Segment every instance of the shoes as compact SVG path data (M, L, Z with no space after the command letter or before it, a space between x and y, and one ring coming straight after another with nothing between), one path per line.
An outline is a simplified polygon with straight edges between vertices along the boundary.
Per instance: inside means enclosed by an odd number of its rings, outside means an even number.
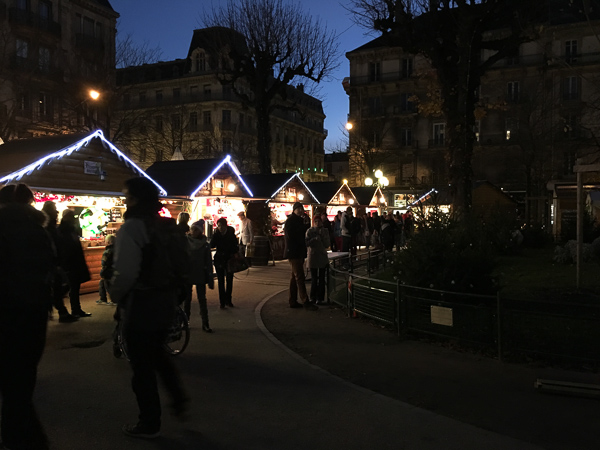
M82 310L78 310L80 311L74 311L73 310L72 315L78 318L84 317L88 317L92 315L91 313L88 313Z
M109 301L105 303L107 304L105 305L112 306L116 306L117 304L115 302Z
M226 305L225 304L221 304L220 307L220 309L226 309Z
M314 311L320 309L316 305L308 301L304 303L304 307L305 309Z
M172 412L176 419L181 422L185 422L189 420L190 417L189 408L190 401L189 398L184 398L183 400L176 402L172 403Z
M151 439L160 436L160 429L152 429L142 425L139 424L135 425L123 425L122 430L126 435L139 438Z
M290 308L303 308L303 305L297 302L292 302L294 303L290 303Z
M106 305L107 303L107 301L99 299L99 300L96 301L96 304Z
M70 323L78 321L78 317L75 316L67 313L68 314L59 315L59 323Z
M207 325L202 325L202 330L208 333L213 333L213 330Z
M232 308L234 307L234 306L232 302L229 302L225 305Z
M317 305L325 305L328 303L324 300L319 300L314 303Z

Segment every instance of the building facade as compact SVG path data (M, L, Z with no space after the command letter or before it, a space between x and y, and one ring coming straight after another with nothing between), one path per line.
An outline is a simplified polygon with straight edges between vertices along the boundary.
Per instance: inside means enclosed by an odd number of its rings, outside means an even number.
M527 214L548 221L551 201L547 186L549 182L570 182L574 181L573 166L577 158L598 150L600 91L600 40L594 30L600 23L600 10L593 7L584 13L579 2L553 2L546 24L536 40L521 45L517 53L496 63L482 78L476 110L475 143L472 165L475 180L487 180L507 192L518 194L525 204ZM392 187L408 190L444 189L448 182L446 127L434 71L425 56L410 54L397 47L388 45L385 37L380 37L346 54L350 64L350 77L343 82L350 101L349 121L354 125L350 133L350 182L359 185L377 169L383 170Z
M256 173L258 169L255 114L233 93L231 87L219 81L210 52L213 28L194 30L187 58L117 70L118 87L123 93L117 121L113 118L111 125L115 140L145 167L156 161L169 160L178 149L185 159L210 158L230 154L244 173ZM290 87L284 104L295 108L276 110L271 114L271 160L273 173L300 172L308 179L321 179L326 177L323 148L326 131L323 127L325 117L321 101L305 93L302 86Z
M0 32L2 41L0 61L0 136L4 141L42 135L81 131L102 125L100 112L102 103L96 104L89 96L89 90L94 89L100 93L109 92L114 82L116 21L119 16L107 0L0 0Z

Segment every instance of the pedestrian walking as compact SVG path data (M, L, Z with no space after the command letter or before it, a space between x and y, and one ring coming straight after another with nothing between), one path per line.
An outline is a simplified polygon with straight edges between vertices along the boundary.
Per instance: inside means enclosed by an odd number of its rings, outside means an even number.
M323 225L322 220L320 216L316 216L313 220L313 226L307 230L305 237L306 244L308 252L308 259L307 263L311 273L311 283L310 300L318 305L325 303L325 276L329 262L327 253L327 249L330 244L329 232Z
M62 218L60 224L57 229L58 239L58 244L59 266L65 271L68 282L69 290L69 296L71 307L71 315L81 318L93 315L82 310L80 300L80 286L91 279L89 271L81 244L78 224L73 210L67 209L62 212Z
M51 293L56 265L56 256L52 240L44 227L47 216L33 207L34 195L25 184L4 186L0 192L0 284L2 291L0 302L0 395L2 399L0 432L3 448L45 450L49 448L48 440L34 407L33 398L36 382L38 364L45 348L48 314L52 299Z
M187 236L188 244L188 249L190 256L190 282L186 292L186 297L184 303L184 310L189 320L191 316L191 304L194 284L196 287L196 293L199 304L202 323L202 330L208 333L214 332L209 325L206 291L207 284L211 290L214 289L214 281L212 267L212 261L211 250L207 238L204 234L204 228L205 224L204 220L200 220L191 224L190 232Z
M57 253L57 264L55 272L53 276L52 305L57 311L59 316L59 323L71 323L77 321L78 318L69 313L65 305L64 298L66 293L69 291L68 282L65 270L58 265L60 258ZM41 210L49 217L46 226L46 230L52 239L53 244L57 252L60 251L61 247L58 236L57 225L58 213L56 205L53 201L46 201Z
M334 237L335 248L334 252L343 252L343 244L341 226L343 214L342 211L338 211L334 219L333 229Z
M216 249L214 257L214 262L215 270L217 274L220 308L233 307L232 298L234 271L233 273L230 262L239 251L238 240L235 235L235 231L233 227L227 225L227 220L223 217L217 220L217 229L214 233L209 246Z
M241 223L240 229L239 238L240 255L247 259L249 266L251 263L251 256L247 254L247 250L248 246L252 247L254 238L253 231L252 222L246 216L244 211L237 213Z
M96 302L97 304L113 306L117 304L109 300L107 295L110 290L110 282L114 274L114 266L113 262L114 258L114 242L115 236L112 234L106 236L105 241L105 249L102 255L99 286L99 294L100 298Z
M160 377L171 398L173 412L176 417L183 417L187 411L189 401L181 383L180 376L173 359L163 348L169 329L174 322L180 287L188 281L189 260L185 238L178 230L174 219L160 217L158 213L162 206L158 199L158 190L150 180L143 176L125 181L124 193L127 210L124 215L125 221L117 233L114 259L115 273L110 286L110 295L118 305L123 334L133 372L132 385L139 408L138 422L134 425L124 425L122 429L126 435L142 438L153 438L159 436L161 425L161 406L156 375Z
M291 275L289 293L289 304L291 308L299 308L304 307L310 310L318 310L317 306L309 300L306 290L304 268L304 262L307 255L307 250L305 238L306 231L309 227L303 205L297 201L293 206L293 212L288 217L285 223L284 229L285 243L285 256L288 260L291 268ZM299 296L302 303L297 301Z

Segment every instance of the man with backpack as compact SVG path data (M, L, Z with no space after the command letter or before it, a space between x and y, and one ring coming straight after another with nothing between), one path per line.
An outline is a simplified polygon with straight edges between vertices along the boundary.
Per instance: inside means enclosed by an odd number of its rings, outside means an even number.
M124 225L118 231L115 245L114 264L115 274L111 282L110 295L118 305L118 312L133 372L132 385L139 408L139 419L137 425L126 425L122 428L124 433L133 437L152 438L159 436L161 424L161 407L157 383L157 373L171 396L173 412L177 417L182 417L186 412L189 400L184 392L178 371L174 365L173 360L162 348L174 319L181 287L188 284L189 259L185 237L177 228L175 220L160 217L158 213L162 206L158 199L158 191L153 182L143 176L127 180L123 191L127 208Z

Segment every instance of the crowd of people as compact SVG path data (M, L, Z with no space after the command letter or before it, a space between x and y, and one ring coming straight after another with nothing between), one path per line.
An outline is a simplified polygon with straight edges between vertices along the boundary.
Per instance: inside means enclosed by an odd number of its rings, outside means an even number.
M156 376L161 378L171 399L172 412L178 417L184 417L190 403L176 367L162 347L173 321L177 305L181 305L190 319L194 285L204 332L211 333L205 288L214 289L213 265L216 273L220 309L233 308L233 285L235 266L240 259L251 260L254 250L254 235L252 223L243 211L238 214L240 224L238 234L224 217L218 219L209 239L202 219L190 224L190 215L182 211L177 220L160 217L161 206L156 186L145 177L128 179L123 190L127 207L123 224L116 235L107 236L101 264L98 304L117 305L115 317L120 323L133 373L132 386L139 407L138 423L123 426L123 432L134 437L152 438L159 435L161 426L161 406ZM24 184L4 186L0 191L0 284L4 288L0 306L0 392L2 399L1 439L6 448L44 450L48 448L47 438L34 410L33 399L38 364L45 346L47 322L54 307L58 313L59 323L71 323L92 315L83 310L80 301L80 286L91 278L81 246L77 218L73 210L65 209L59 224L56 203L46 201L41 211L34 209L34 193ZM361 213L356 218L351 207L337 213L333 222L325 213L315 215L311 221L302 204L297 202L284 224L285 252L291 271L288 300L290 307L316 311L326 300L325 278L329 264L328 250L355 254L358 246L392 249L401 248L413 233L412 215ZM310 294L306 289L305 261L311 276ZM71 312L63 301L68 295Z

